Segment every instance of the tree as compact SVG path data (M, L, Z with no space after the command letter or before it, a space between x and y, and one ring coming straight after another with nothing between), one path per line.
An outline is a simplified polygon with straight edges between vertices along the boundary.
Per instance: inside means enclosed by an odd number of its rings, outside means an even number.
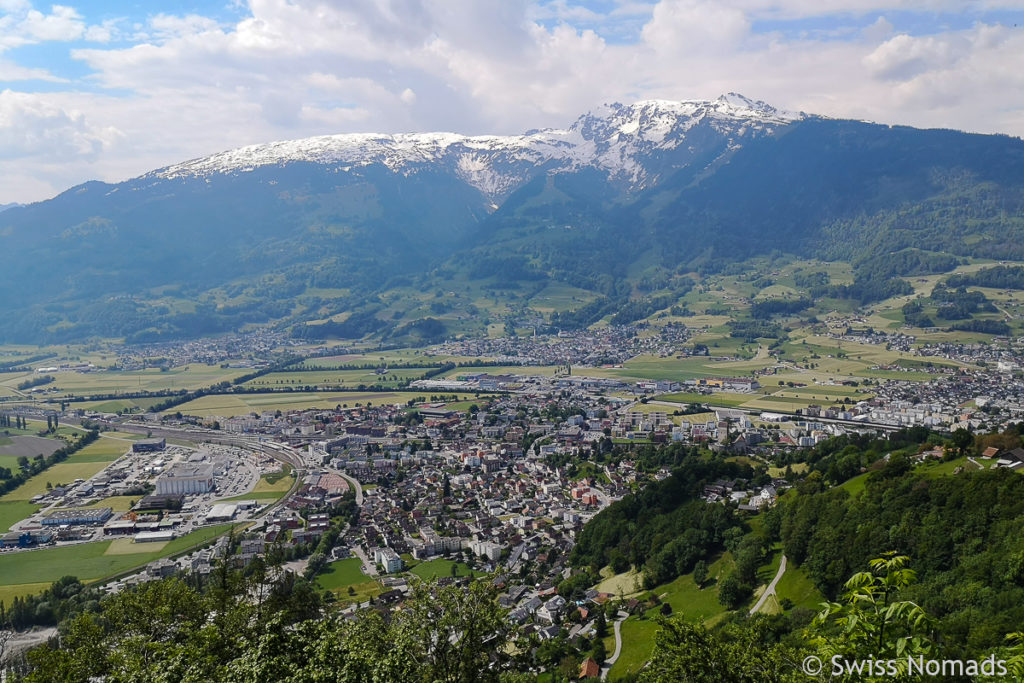
M737 609L744 601L748 599L752 592L752 587L748 584L744 583L737 572L732 571L724 577L719 584L719 602L730 609Z
M700 560L694 565L693 575L693 579L698 588L702 588L708 577L708 570L706 562L704 560Z
M967 454L968 449L972 447L974 442L973 434L962 426L953 432L951 440L953 445L956 449L957 453L962 456Z
M934 648L931 636L933 628L932 620L919 605L909 600L899 600L900 593L916 581L916 573L907 567L910 558L888 551L883 556L869 561L869 571L854 574L845 584L845 591L838 602L825 603L824 608L814 619L806 636L826 661L837 654L848 660L873 658L885 660L896 660L903 670L906 665L907 657L930 654Z
M511 634L507 619L497 603L494 589L484 582L473 582L467 587L452 587L439 588L434 584L414 584L411 598L404 609L395 614L391 627L396 643L407 643L407 655L423 667L417 679L453 683L472 683L478 681L496 681L501 670L508 667L508 658L504 651Z
M607 650L603 639L597 638L592 649L591 656L599 665L603 665L607 657Z
M670 681L685 681L689 683L715 683L806 682L809 678L799 671L800 653L788 646L772 642L766 620L762 618L730 624L711 632L701 624L688 623L681 615L669 619L659 618L662 628L655 634L655 648L651 660L639 676L641 683L662 683Z
M603 610L600 610L595 621L595 637L598 639L602 639L606 637L608 633L607 622L606 616Z

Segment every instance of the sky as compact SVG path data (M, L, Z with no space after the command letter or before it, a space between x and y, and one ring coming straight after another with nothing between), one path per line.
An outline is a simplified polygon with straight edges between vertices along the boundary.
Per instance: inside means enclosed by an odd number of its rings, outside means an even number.
M652 99L711 99L731 91L789 110L897 124L1024 136L1024 0L175 0L80 0L58 5L30 0L0 0L0 203L41 201L86 180L120 181L166 165L244 145L334 133L448 131L470 134L514 134L541 127L567 127L580 115L604 103Z

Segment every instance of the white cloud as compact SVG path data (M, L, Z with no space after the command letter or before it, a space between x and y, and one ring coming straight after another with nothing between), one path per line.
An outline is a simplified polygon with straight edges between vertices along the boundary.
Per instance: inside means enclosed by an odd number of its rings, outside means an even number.
M0 158L9 159L43 156L55 158L61 157L73 162L77 160L92 161L110 144L118 137L118 130L93 125L81 111L65 109L42 96L6 91L0 92Z
M67 42L82 39L99 42L106 42L111 39L115 20L108 20L99 25L88 26L81 15L73 7L53 4L47 13L33 8L32 3L27 0L0 0L0 11L5 12L0 18L0 52L12 48L44 42Z
M123 20L115 19L108 19L97 25L91 25L87 27L84 33L84 39L91 42L104 43L108 43L120 34L119 26Z
M78 38L85 32L85 24L81 17L73 8L54 4L49 15L36 10L30 10L21 23L20 27L30 38L40 41L70 41Z
M40 80L54 82L66 82L66 80L57 77L46 69L25 67L19 65L9 60L0 59L0 82L7 82L33 80Z
M748 35L750 30L750 20L742 9L714 0L663 0L655 8L650 22L644 26L642 33L644 41L659 53L673 55L729 52L735 50Z
M900 34L884 42L864 58L863 62L872 75L883 79L902 81L927 72L937 70L945 70L953 66L961 59L967 56L969 46L964 36L916 38L906 34Z
M150 19L150 26L154 38L162 40L193 35L199 35L209 32L219 30L218 22L210 18L192 14L181 17L160 13Z

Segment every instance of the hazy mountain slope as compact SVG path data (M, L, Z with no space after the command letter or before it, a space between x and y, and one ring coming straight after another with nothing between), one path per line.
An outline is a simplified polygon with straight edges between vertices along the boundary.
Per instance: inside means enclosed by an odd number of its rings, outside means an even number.
M506 284L564 282L621 301L632 293L637 273L665 278L697 268L710 269L770 250L855 261L883 278L896 274L906 259L890 259L881 271L875 261L906 247L968 255L1016 254L1024 243L1024 144L1018 139L830 120L779 111L731 94L713 101L676 102L654 101L604 107L581 117L567 129L532 131L519 136L462 136L448 133L331 136L253 146L171 166L119 184L85 183L51 200L0 212L0 297L12 321L1 330L6 340L37 341L94 335L191 335L230 329L246 322L295 321L358 310L354 334L416 321L383 316L373 294L398 285L443 291L451 278Z

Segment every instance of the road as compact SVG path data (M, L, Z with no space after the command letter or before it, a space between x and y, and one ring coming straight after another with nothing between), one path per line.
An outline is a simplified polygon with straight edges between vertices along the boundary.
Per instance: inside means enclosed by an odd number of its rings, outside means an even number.
M613 630L615 638L615 648L613 654L607 658L601 670L600 675L600 680L606 680L611 668L617 660L621 652L622 644L620 627L622 622L629 616L627 612L623 611L618 611L616 620L613 624Z
M775 576L755 605L750 611L750 615L757 613L761 608L769 595L774 595L776 591L776 587L778 582L782 577L786 569L787 563L787 559L784 554L781 559L779 568Z
M356 479L338 470L331 468L327 468L332 472L336 473L350 483L354 488L356 495L355 503L361 507L363 502L363 490L360 482Z

